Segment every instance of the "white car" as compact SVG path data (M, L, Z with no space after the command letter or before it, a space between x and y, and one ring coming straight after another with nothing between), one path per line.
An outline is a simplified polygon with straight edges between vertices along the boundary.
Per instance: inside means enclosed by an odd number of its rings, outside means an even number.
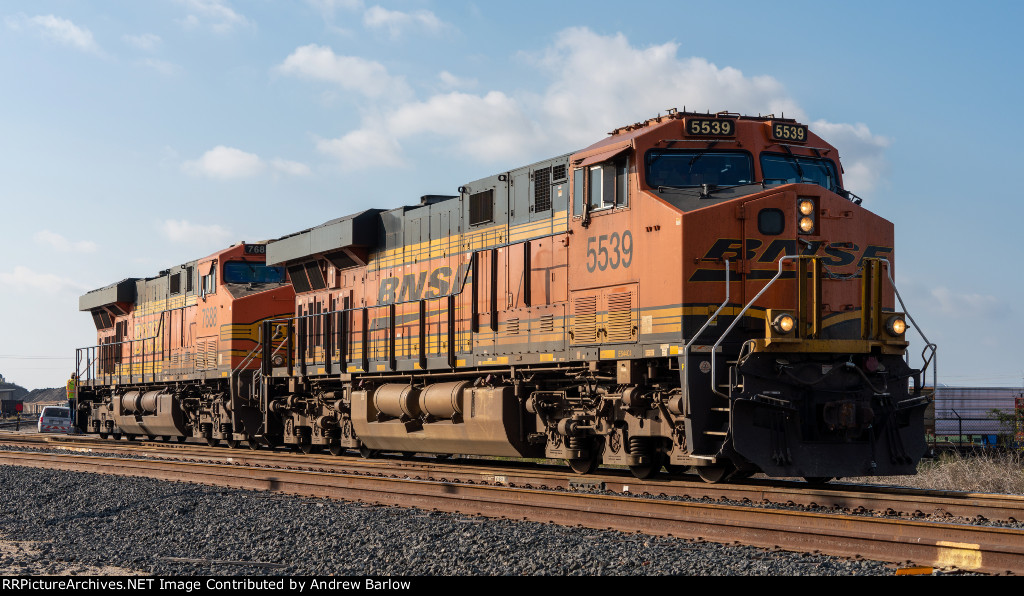
M43 408L38 421L38 432L42 433L46 432L71 433L73 430L70 407L48 406Z

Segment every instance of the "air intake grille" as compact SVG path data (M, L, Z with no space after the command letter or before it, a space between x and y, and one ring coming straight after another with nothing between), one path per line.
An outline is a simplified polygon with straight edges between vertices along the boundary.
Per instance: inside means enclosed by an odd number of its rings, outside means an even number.
M597 318L596 314L597 296L590 296L577 298L574 305L573 344L593 343L597 343Z
M565 180L566 178L567 169L565 165L561 164L553 167L552 176L553 181Z
M550 197L551 187L551 167L534 171L534 212L541 212L551 209L551 201Z
M470 195L470 208L469 221L470 225L474 225L493 221L493 199L494 191L492 189Z
M607 342L622 342L629 341L635 336L635 327L633 321L632 298L632 291L608 294L608 309Z

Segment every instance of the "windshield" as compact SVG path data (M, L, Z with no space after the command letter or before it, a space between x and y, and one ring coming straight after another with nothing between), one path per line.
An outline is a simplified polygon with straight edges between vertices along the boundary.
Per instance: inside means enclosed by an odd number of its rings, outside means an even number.
M715 152L704 150L651 150L646 153L645 160L647 184L652 187L695 187L704 184L727 186L747 184L753 180L753 170L751 158L748 154L740 152Z
M224 283L281 283L285 281L285 271L284 267L267 266L257 262L231 261L224 264Z
M66 408L61 408L47 407L42 410L42 417L53 418L70 418L70 410Z
M820 158L802 157L779 154L762 154L760 158L765 183L779 184L803 182L814 183L833 191L839 187L834 162L828 159Z

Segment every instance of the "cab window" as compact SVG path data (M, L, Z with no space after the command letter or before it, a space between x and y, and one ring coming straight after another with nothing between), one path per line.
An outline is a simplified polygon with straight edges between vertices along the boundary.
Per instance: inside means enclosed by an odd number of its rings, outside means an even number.
M761 166L765 183L773 185L803 182L817 184L834 192L838 187L838 179L834 162L829 159L798 156L783 154L775 154L763 153L760 158Z
M588 205L590 211L619 207L627 207L629 202L629 187L628 183L629 165L629 156L624 156L617 159L574 170L573 183L573 216L582 216L584 212L584 205Z
M285 281L285 271L284 267L267 266L261 263L244 261L230 261L224 264L224 283L233 283L259 284L268 283L281 283Z
M705 184L721 186L732 186L752 183L753 178L753 164L749 154L742 152L710 151L706 150L651 150L645 154L645 172L648 186L676 188L698 187Z

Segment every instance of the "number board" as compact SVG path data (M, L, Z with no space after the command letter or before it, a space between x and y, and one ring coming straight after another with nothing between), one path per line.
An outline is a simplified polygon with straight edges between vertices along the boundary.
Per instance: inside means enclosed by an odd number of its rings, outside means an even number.
M705 119L691 118L686 121L686 134L693 136L735 136L735 124L732 120L722 119Z
M248 244L244 247L245 249L244 254L251 254L266 255L266 245L260 244Z
M808 138L808 131L807 126L798 124L778 123L773 122L771 126L771 136L773 140L785 141L806 142Z

